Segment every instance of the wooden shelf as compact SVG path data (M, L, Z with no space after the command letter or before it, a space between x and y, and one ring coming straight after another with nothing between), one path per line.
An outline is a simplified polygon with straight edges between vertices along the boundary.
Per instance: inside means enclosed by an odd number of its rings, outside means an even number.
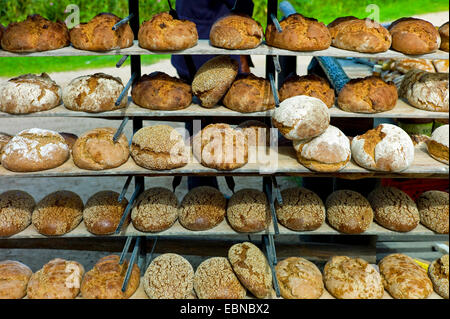
M332 47L321 51L316 51L300 52L285 50L267 46L265 43L254 49L246 50L230 50L213 47L209 44L209 40L199 40L195 47L181 51L150 51L139 47L138 43L135 39L133 46L125 49L112 50L107 52L99 52L85 51L76 49L71 46L51 51L28 53L16 53L0 50L0 57L17 57L30 56L34 57L43 56L91 56L114 55L158 55L162 54L183 55L270 55L293 56L319 56L342 57L380 58L405 58L410 57L426 59L449 59L449 53L439 50L433 53L428 54L411 56L395 51L391 50L381 53L370 54L344 50Z

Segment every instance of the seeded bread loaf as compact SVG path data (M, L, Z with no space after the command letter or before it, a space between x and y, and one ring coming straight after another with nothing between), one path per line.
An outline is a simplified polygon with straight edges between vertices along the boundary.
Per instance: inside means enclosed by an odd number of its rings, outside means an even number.
M17 190L11 190L0 194L0 237L11 236L20 232L27 228L31 223L32 213L35 206L35 201L32 196L25 192Z
M420 195L416 201L420 216L420 222L427 227L437 233L444 234L449 234L449 195L447 192L439 191L426 191Z
M433 284L434 290L437 293L442 297L449 300L449 255L447 254L431 263L428 269L428 273L431 280Z
M27 286L32 273L31 269L27 266L17 261L6 260L4 261L0 261L0 299L19 299L23 298L26 294Z
M447 124L439 127L433 131L431 138L427 144L428 151L431 156L437 160L444 163L448 165L449 163L449 125Z

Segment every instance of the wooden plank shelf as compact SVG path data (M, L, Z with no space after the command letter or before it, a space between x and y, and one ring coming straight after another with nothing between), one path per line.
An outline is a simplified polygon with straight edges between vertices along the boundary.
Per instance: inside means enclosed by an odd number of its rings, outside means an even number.
M389 50L385 52L373 54L367 53L362 53L340 49L332 47L325 50L301 52L286 50L270 47L264 43L254 49L244 50L230 50L218 48L211 46L208 40L199 40L197 45L189 49L181 51L150 51L139 47L138 43L135 39L133 46L125 49L112 50L107 52L98 52L78 50L71 46L55 50L50 51L27 53L16 53L0 50L0 57L22 57L27 56L31 57L54 56L86 56L119 55L159 55L163 54L182 55L269 55L292 56L319 56L344 57L377 58L377 59L388 58L406 58L410 57L426 59L449 59L449 53L440 50L428 54L411 56L393 50Z

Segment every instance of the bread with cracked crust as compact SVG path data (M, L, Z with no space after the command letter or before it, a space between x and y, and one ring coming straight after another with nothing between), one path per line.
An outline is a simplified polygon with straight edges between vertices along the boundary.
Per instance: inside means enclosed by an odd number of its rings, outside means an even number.
M217 20L212 26L209 37L211 45L221 48L236 50L252 49L257 47L263 42L264 34L261 24L253 19L249 16L242 14L231 14Z

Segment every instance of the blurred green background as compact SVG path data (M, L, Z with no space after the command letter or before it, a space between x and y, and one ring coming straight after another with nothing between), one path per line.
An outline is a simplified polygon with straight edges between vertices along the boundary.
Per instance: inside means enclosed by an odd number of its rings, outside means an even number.
M380 8L380 21L390 21L402 17L432 12L449 11L449 0L347 0L343 1L335 0L290 0L297 11L309 17L313 17L327 24L337 17L351 15L361 18L367 17L366 8L369 4L377 4ZM51 20L64 20L67 15L64 11L67 5L74 4L79 5L81 22L86 22L100 12L110 12L122 17L128 15L128 0L108 0L104 1L84 0L0 0L0 23L6 26L10 22L24 20L28 14L38 13ZM45 57L39 58L0 58L0 76L13 76L26 73L50 72L105 67L112 66L118 61L118 57L63 57L49 58ZM167 0L146 0L140 2L140 16L141 22L148 19L156 13L168 10ZM266 6L267 0L254 0L255 5L254 18L265 25L266 17ZM149 64L169 56L142 56L143 64Z

